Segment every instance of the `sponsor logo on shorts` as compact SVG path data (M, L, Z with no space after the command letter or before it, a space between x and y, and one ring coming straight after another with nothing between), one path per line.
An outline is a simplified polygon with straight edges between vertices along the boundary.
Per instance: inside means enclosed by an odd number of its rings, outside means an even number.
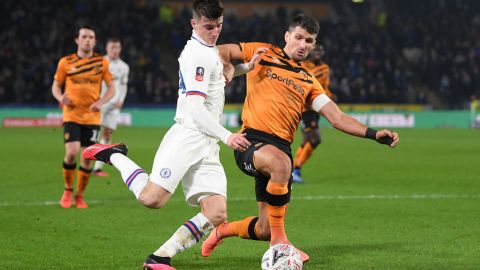
M245 171L256 174L258 172L253 168L252 164L247 164L245 161L244 163L244 167Z
M169 178L171 175L171 170L168 168L163 168L160 172L160 176L163 178Z

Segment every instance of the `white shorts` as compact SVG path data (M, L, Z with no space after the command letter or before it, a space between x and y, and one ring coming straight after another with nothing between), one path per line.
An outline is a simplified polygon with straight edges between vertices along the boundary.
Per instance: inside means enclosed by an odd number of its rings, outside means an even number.
M102 126L106 127L113 130L116 130L117 126L118 119L120 115L120 110L111 106L107 106L109 107L103 107L101 112L102 116Z
M161 186L173 194L180 181L182 181L183 190L187 203L191 205L199 205L199 199L205 196L212 195L223 195L226 199L227 182L225 173L219 158L219 146L216 140L199 131L184 127L180 124L176 124L169 129L164 137L156 154L150 179L153 182Z

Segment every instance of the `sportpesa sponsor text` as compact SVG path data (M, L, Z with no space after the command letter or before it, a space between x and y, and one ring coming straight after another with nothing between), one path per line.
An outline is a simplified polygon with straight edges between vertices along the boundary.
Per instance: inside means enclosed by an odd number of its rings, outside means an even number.
M283 83L289 87L293 86L293 88L303 96L304 95L304 91L301 86L294 82L293 80L286 77L283 77L273 72L272 71L271 69L267 69L266 73L266 77L270 78L272 80L277 80Z

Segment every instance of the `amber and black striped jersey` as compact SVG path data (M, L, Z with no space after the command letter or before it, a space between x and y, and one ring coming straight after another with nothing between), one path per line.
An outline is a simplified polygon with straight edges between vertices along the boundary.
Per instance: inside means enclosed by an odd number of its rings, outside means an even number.
M67 106L63 106L63 122L73 122L85 125L101 125L101 120L100 112L94 112L90 110L90 106L100 98L102 81L108 83L113 80L113 76L109 71L109 61L99 54L95 54L91 57L87 58L81 58L76 54L71 54L60 59L54 78L54 80L64 87L64 92L68 94L69 98L72 100L72 104Z
M269 48L267 52L261 55L260 60L255 69L247 73L247 93L242 113L242 119L243 123L242 130L249 128L256 129L274 135L291 143L298 126L302 112L305 107L310 107L314 99L321 94L325 94L324 90L318 81L306 67L300 62L295 62L280 48L270 44L256 43L240 43L240 47L242 51L242 58L246 63L251 59L255 52L260 47L264 47Z
M333 95L329 88L330 82L330 70L329 66L325 63L323 62L318 65L311 61L311 60L307 60L303 62L305 66L319 82L321 84L327 95L332 99Z

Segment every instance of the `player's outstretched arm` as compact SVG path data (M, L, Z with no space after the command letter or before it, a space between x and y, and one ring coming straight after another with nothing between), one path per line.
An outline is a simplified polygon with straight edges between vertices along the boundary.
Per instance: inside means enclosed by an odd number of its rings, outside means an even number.
M242 52L239 44L223 44L217 46L221 58L227 63L231 63L238 60L242 60Z
M248 63L243 63L235 65L233 77L235 77L243 75L254 69L260 60L260 56L264 53L269 49L265 47L261 47L256 50L254 54Z
M227 84L231 82L234 77L240 76L245 74L254 69L260 60L260 56L268 50L269 49L265 47L261 47L259 48L258 48L249 62L245 63L236 64L235 67L231 62L227 62L226 59L225 59L221 57L224 67L224 74L226 81Z
M229 84L235 75L234 76L235 71L235 67L234 67L232 62L237 61L242 59L242 53L239 45L237 44L224 44L222 45L218 45L217 48L218 48L220 57L224 66L224 76L226 80L226 83Z
M396 146L399 140L398 133L386 129L378 131L369 128L354 118L346 114L338 108L338 107L333 101L329 101L320 108L319 112L337 129L351 135L368 138L376 141L382 144L388 145L392 148Z

